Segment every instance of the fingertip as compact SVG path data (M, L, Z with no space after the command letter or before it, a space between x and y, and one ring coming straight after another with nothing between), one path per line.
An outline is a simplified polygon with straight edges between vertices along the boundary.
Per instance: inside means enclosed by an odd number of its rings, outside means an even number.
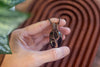
M60 27L58 28L60 32L61 31L64 35L67 35L71 33L71 29L67 27Z
M64 22L66 25L66 20L65 19L61 19L61 22Z
M50 18L50 21L54 23L58 23L59 22L59 18ZM64 19L60 19L60 24L58 25L63 26L66 24L66 20Z
M64 19L60 19L60 24L58 25L62 26L66 25L66 20Z
M62 40L65 40L66 36L64 34L62 37Z
M62 51L65 55L65 56L69 54L70 52L70 48L66 46L62 46L64 47L60 47Z
M56 23L60 20L57 18L51 18L50 20L55 23Z
M59 59L63 58L69 54L70 53L70 49L68 47L64 46L63 47L57 48L56 49L56 60Z
M68 28L66 28L68 32L66 33L69 34L71 33L71 29L67 27Z

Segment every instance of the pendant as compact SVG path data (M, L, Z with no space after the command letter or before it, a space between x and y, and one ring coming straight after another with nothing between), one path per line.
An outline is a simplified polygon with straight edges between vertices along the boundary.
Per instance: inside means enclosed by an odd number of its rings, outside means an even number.
M59 30L58 32L58 24L56 23L52 23L52 27L53 27L52 31L50 32L49 39L50 44L52 48L56 48L61 46L62 42L62 34ZM49 21L51 22L50 19Z

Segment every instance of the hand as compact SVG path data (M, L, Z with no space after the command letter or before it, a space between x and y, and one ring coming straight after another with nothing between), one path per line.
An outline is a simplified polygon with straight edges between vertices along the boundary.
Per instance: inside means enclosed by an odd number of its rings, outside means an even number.
M66 46L61 47L59 48L55 48L48 50L44 51L40 51L43 47L44 46L49 42L49 33L51 32L52 28L52 26L51 26L49 21L47 20L43 21L42 21L31 25L21 29L16 30L13 32L12 33L9 44L10 44L11 50L12 50L12 54L10 55L6 55L2 65L2 67L37 67L45 63L58 60L64 57L70 53L70 51L68 47ZM66 27L62 27L66 24L66 22L63 18L62 20L61 18L60 23L58 28L59 30L63 35L63 40L65 39L65 35L68 35L70 33L70 29ZM56 18L53 18L49 20L53 21L52 22L56 23L60 20Z

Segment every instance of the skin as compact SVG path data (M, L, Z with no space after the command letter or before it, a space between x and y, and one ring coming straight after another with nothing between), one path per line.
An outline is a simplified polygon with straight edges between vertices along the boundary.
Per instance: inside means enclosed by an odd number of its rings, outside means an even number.
M59 48L54 48L49 50L41 51L40 51L44 46L48 44L49 40L49 34L52 29L52 27L49 22L48 20L44 20L44 21L37 22L36 24L33 24L24 28L20 29L18 29L12 32L9 43L10 45L10 49L11 47L12 54L9 54L5 55L5 57L1 66L2 67L38 67L45 63L54 61L64 58L66 56L70 53L70 49L66 46L63 46ZM16 10L24 12L29 12L27 11L29 7L32 3L33 2L35 1L33 0L26 0L26 1L22 3L15 6ZM62 18L59 25L59 29L58 27L59 31L63 34L63 40L65 39L65 35L67 35L72 31L67 27L63 27L66 23L67 22L63 19ZM57 18L52 18L50 20L54 23L56 23L60 20Z
M18 10L24 12L28 12L29 6L31 6L31 4L36 0L26 0L26 1L20 4L19 4L15 7L17 11ZM94 0L97 4L99 7L100 10L100 0ZM99 62L95 62L94 66L95 67L95 63L96 64ZM100 66L98 63L98 66L99 67ZM99 60L99 59L98 58L98 60Z
M63 58L69 54L70 53L70 49L66 46L65 46L58 48L53 48L48 50L42 51L40 51L44 46L48 44L49 40L49 34L52 29L52 27L49 21L47 20L43 20L45 21L41 21L26 27L21 29L18 29L12 32L11 37L9 42L11 50L12 50L12 54L10 54L6 55L3 62L1 67L38 67L45 63L55 61ZM58 28L59 30L63 35L63 40L65 39L65 35L68 35L70 33L70 29L68 27L64 27L64 26L66 23L67 22L63 19L61 19L60 18L60 23ZM53 23L57 23L59 20L58 18L52 18L50 19Z

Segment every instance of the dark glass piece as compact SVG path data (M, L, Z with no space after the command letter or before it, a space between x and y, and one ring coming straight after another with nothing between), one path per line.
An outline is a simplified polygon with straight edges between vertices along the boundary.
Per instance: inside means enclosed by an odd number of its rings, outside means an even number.
M54 32L54 36L56 40L58 37L59 37L57 33L59 32Z
M55 48L56 44L55 42L51 41L50 44L52 48Z
M62 42L62 38L61 37L57 40L58 46L59 47L60 47Z
M49 38L51 39L54 38L53 32L54 31L50 32Z

